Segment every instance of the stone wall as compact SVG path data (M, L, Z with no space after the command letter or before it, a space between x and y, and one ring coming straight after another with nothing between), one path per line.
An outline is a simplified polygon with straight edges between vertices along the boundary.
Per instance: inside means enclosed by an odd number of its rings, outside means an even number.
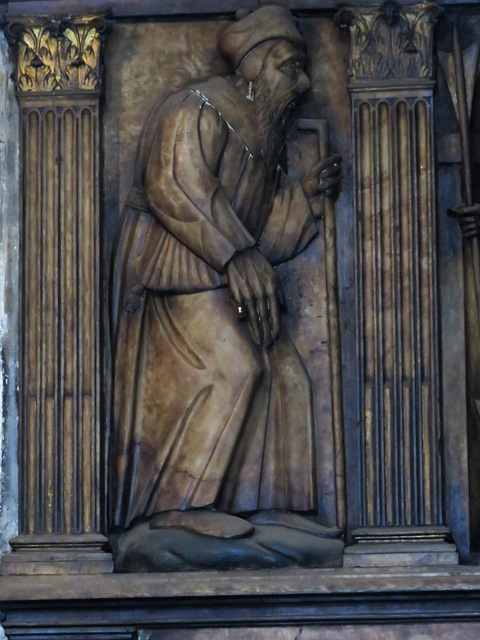
M17 513L18 493L16 452L17 412L18 323L18 202L18 108L14 95L13 84L10 79L11 66L8 45L4 38L0 38L0 387L1 391L0 398L0 553L6 552L8 545L7 540L17 532Z

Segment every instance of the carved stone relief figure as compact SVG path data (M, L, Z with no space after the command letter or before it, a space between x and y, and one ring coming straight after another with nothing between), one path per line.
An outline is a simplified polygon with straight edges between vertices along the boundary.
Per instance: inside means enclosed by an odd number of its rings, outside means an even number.
M270 5L240 18L220 35L217 47L232 68L231 76L215 78L170 95L153 109L140 139L134 180L115 247L112 281L112 328L114 344L114 425L112 442L111 515L117 570L178 570L198 567L283 566L290 563L320 566L341 564L340 530L325 528L316 519L317 502L313 426L312 391L307 371L282 321L284 302L280 281L273 267L299 254L317 234L317 221L339 194L341 157L337 154L318 160L300 182L290 182L281 165L287 127L295 100L311 86L304 69L306 45L288 10Z

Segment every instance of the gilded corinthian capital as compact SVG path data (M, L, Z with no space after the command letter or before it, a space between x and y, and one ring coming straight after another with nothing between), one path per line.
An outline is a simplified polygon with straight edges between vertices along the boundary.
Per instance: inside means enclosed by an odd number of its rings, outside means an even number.
M57 19L37 18L24 18L14 19L6 26L5 33L10 44L16 48L16 61L14 77L17 93L22 94L67 92L92 92L100 90L101 78L101 45L107 26L106 20L98 14L74 18Z

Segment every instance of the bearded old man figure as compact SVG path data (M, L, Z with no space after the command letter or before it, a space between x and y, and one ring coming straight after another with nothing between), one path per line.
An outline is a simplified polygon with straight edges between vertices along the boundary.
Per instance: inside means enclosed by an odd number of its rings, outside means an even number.
M116 461L112 510L113 525L125 528L152 515L157 526L178 526L209 534L242 535L235 515L282 514L303 520L294 514L313 514L317 508L311 387L304 365L282 322L283 293L273 265L289 260L303 250L317 233L316 222L326 198L336 198L340 180L340 156L331 156L312 167L302 182L283 187L285 176L279 166L289 108L298 96L311 87L304 69L305 43L287 9L269 5L241 19L221 33L217 46L234 71L228 78L217 77L169 96L153 110L140 141L135 177L115 251L113 279L114 385L114 456Z

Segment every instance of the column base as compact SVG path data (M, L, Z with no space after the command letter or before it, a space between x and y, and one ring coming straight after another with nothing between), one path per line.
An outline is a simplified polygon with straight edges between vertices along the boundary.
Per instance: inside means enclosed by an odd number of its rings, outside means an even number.
M458 565L459 561L456 546L449 541L451 537L449 528L441 526L417 526L409 527L361 528L354 530L352 534L354 541L353 545L345 549L343 561L343 567L433 566L444 565Z
M45 575L68 574L97 574L113 572L113 562L112 555L104 550L108 540L105 536L98 534L66 534L60 535L51 534L47 535L22 535L16 536L9 541L13 551L3 556L0 563L0 575Z

